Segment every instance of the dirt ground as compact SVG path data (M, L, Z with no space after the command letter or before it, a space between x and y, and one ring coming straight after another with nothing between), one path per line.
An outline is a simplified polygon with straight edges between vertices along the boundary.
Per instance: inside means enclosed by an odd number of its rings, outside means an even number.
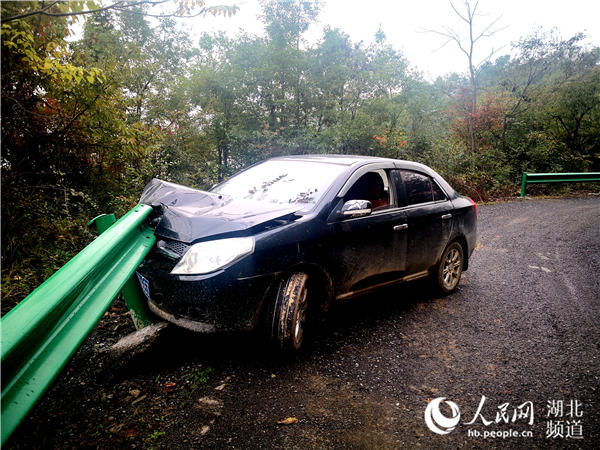
M411 448L597 448L600 428L599 399L600 351L600 197L516 201L479 207L478 247L456 293L440 298L426 282L407 283L337 305L325 324L316 329L308 346L295 358L282 358L266 349L260 335L202 337L168 326L148 349L116 357L109 349L120 338L134 331L123 302L116 301L54 384L7 444L6 448ZM428 428L423 417L428 403L441 396L460 407L461 422L446 435L435 434ZM452 415L447 403L441 412L446 418Z

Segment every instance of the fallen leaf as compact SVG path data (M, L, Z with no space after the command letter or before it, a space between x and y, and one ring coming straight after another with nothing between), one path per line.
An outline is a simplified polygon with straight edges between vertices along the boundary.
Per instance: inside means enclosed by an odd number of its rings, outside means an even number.
M168 393L172 391L176 387L176 383L174 382L167 382L163 384L164 387L162 391L164 393Z
M214 399L207 397L203 397L199 399L198 398L198 402L205 405L210 406L222 407L223 405L222 401L218 400L219 399Z
M281 420L277 422L278 424L287 425L293 424L298 422L298 419L294 417L288 417L288 418Z
M136 398L141 394L141 391L137 389L133 389L129 391L129 393L130 395Z
M140 402L146 398L148 396L145 394L143 395L132 402L132 405L134 405L139 402Z
M196 407L201 409L208 413L210 413L216 416L220 416L223 408L223 402L220 400L207 397L202 398L198 399L198 403Z
M120 431L124 428L124 424L118 424L111 427L110 427L108 431L111 433L116 433Z
M226 384L224 383L220 385L216 387L215 386L215 390L221 391L222 390L226 387Z
M127 439L135 437L138 433L136 427L132 427L121 431Z

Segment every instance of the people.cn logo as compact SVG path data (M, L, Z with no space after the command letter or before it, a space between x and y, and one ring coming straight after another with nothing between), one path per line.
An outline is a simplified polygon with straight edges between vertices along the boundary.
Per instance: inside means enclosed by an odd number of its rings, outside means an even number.
M458 406L454 402L447 400L444 396L433 400L429 403L425 410L425 421L429 429L434 432L441 435L448 434L456 428L460 420L460 412ZM447 418L440 410L440 405L444 403L449 406L452 416Z

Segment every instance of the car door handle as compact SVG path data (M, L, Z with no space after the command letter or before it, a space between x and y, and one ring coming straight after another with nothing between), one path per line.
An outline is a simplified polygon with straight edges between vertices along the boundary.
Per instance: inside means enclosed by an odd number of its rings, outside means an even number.
M444 214L446 215L442 215L441 218L445 220L448 219L452 218L452 214Z
M395 225L393 228L394 231L398 231L407 229L408 228L408 224L402 224L398 225Z

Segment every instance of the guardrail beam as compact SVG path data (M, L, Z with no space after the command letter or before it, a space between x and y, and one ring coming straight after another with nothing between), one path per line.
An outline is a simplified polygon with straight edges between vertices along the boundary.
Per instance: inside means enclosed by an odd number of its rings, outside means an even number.
M5 443L8 438L47 389L106 311L114 299L123 288L156 241L153 230L144 222L153 209L146 205L138 205L109 228L2 318L0 322L2 375L1 406L1 445Z
M524 172L522 176L521 191L521 197L525 197L526 187L527 184L537 183L578 182L600 182L600 172L561 173L528 173Z
M152 318L153 316L148 307L147 303L143 297L139 286L136 277L132 276L125 284L121 290L121 294L129 310L134 325L138 330L147 326L153 322ZM87 225L89 227L94 224L98 233L101 234L108 230L116 221L115 214L102 214L92 219Z

